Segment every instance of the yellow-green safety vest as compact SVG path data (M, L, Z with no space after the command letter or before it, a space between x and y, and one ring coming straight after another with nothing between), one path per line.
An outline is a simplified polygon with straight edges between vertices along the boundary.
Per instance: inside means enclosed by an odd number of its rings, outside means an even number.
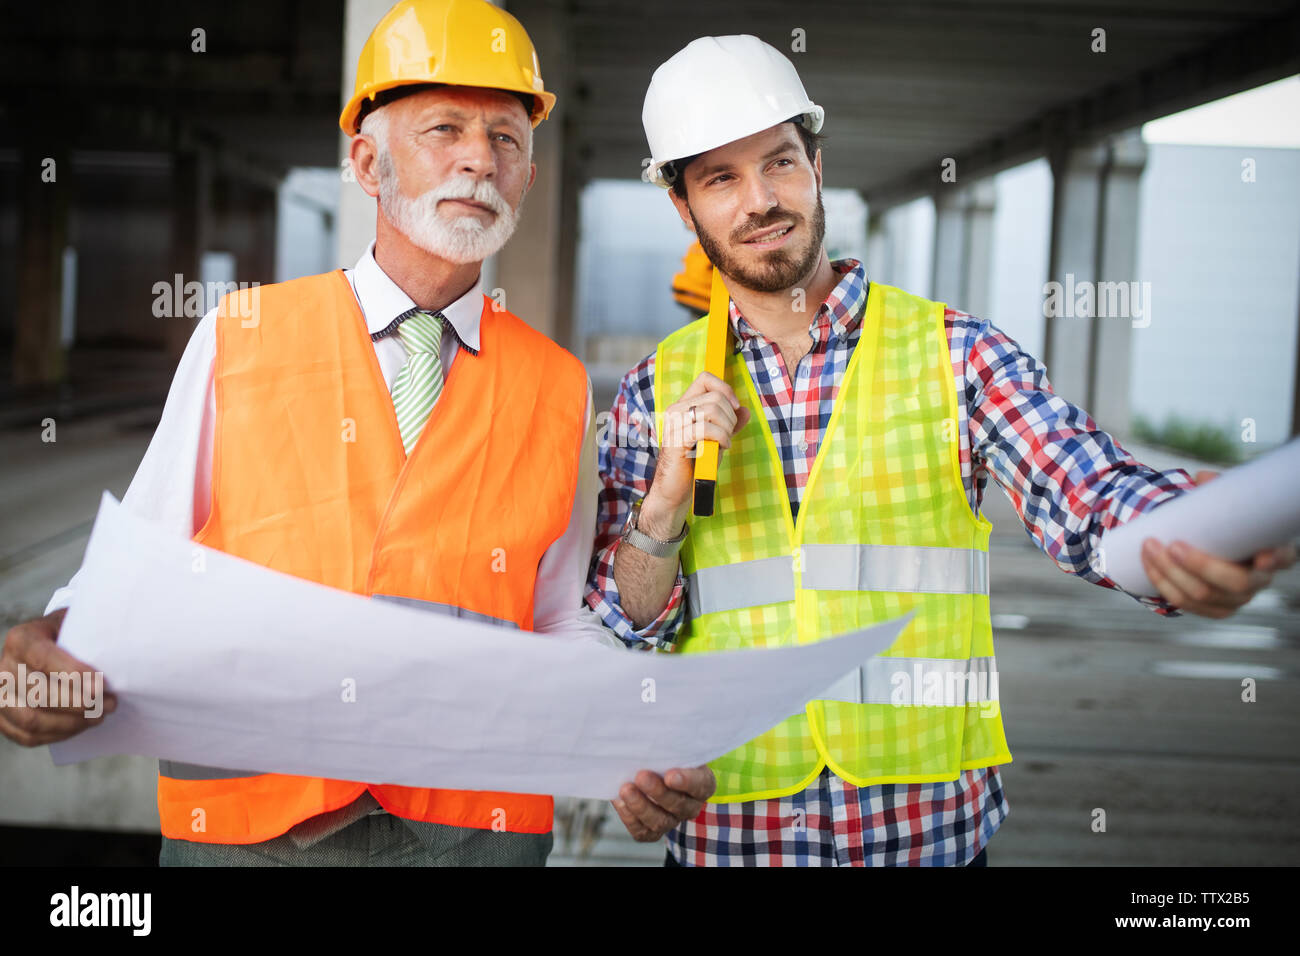
M689 605L676 650L691 653L808 643L914 612L915 616L893 645L838 682L824 696L760 736L710 763L719 784L711 803L778 797L803 790L826 767L855 786L955 780L963 770L1011 761L1002 725L988 599L988 520L972 513L961 479L956 389L944 321L945 305L872 281L860 339L850 359L805 488L796 522L792 519L781 460L742 354L728 348L725 378L752 417L720 457L714 515L691 517L680 557ZM663 409L679 399L704 366L706 318L673 332L657 348L654 372L656 435L664 435Z

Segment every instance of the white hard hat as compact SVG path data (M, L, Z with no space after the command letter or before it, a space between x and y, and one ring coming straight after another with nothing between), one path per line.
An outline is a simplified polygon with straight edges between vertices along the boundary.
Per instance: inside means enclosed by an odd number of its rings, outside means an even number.
M810 100L791 61L774 47L751 35L697 38L664 63L654 72L643 104L643 124L652 155L643 165L642 179L667 188L671 185L671 175L665 176L664 164L692 156L743 138L796 117L812 134L821 131L825 111Z

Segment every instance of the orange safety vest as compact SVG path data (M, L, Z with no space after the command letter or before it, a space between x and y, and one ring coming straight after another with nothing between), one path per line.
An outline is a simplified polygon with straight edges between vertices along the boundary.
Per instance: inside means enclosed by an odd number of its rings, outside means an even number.
M274 569L340 589L527 630L533 627L533 597L538 564L547 548L565 532L573 505L587 402L586 370L574 356L484 296L480 353L462 350L450 368L443 391L408 459L403 449L394 409L359 305L342 270L237 292L223 298L217 312L215 376L216 413L210 517L192 540ZM475 828L546 834L553 826L552 796L417 788L204 767L165 761L160 766L158 801L163 836L203 843L247 844L274 838L308 817L346 806L368 789L385 809L403 818Z

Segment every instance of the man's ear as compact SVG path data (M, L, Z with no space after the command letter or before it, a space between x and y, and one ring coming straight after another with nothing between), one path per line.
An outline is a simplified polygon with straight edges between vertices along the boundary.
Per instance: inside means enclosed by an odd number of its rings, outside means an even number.
M820 146L816 151L813 165L815 170L816 182L819 192L821 190L823 180L822 173L821 150Z
M667 190L670 199L683 222L692 233L696 232L694 222L690 214L687 200L680 198L674 190L670 188Z
M525 194L530 191L535 181L537 173L537 167L535 163L531 163L530 166L530 175L525 190Z
M358 134L353 136L349 149L349 160L355 178L367 195L374 197L379 195L379 180L377 167L378 153L374 140L366 136Z

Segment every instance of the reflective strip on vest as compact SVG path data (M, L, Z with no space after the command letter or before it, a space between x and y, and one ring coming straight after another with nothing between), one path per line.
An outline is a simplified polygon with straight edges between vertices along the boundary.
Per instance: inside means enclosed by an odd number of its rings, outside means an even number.
M999 699L995 657L978 657L965 660L918 658L890 658L874 657L838 680L817 699L851 703L892 704L899 706L940 706L949 707L991 703Z
M700 569L688 576L687 596L689 613L694 619L706 614L765 604L793 601L795 597L792 557L779 556Z
M808 544L803 546L803 587L811 589L828 590L964 594L988 594L988 553L975 549L890 545L841 544Z
M974 594L988 594L988 564L986 552L970 549L888 545L835 544L809 544L802 547L803 587L814 590ZM783 556L702 568L688 576L687 602L692 618L705 614L794 600L793 559Z
M372 598L386 601L418 609L507 628L519 629L519 625L514 621L494 617L456 606L448 604L392 595L374 594Z

